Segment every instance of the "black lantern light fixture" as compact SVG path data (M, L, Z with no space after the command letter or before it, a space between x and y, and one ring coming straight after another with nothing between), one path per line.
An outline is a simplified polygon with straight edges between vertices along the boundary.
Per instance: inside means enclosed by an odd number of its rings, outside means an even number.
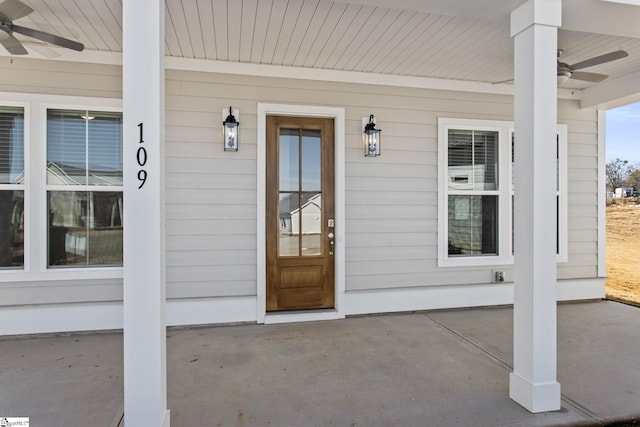
M375 120L374 115L370 115L368 123L365 125L363 134L364 144L364 152L366 157L376 157L380 155L381 151L381 142L380 137L381 129L375 129ZM364 117L363 122L367 120Z
M238 151L238 138L239 122L237 122L235 117L233 114L233 109L230 105L226 119L223 121L224 143L224 151ZM225 115L226 111L223 111L223 116ZM236 111L237 115L238 113L237 109Z

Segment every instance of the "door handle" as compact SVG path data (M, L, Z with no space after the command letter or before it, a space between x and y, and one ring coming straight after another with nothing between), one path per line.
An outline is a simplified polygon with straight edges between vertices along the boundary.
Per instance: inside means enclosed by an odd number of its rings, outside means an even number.
M332 256L334 255L334 249L335 245L334 238L334 233L330 232L329 234L328 232L329 244L329 255Z

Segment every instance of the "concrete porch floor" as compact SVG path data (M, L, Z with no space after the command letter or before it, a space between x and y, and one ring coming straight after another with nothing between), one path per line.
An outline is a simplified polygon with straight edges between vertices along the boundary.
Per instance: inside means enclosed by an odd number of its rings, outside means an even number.
M558 319L558 375L562 388L562 411L532 415L508 398L508 378L512 361L512 308L496 308L441 311L348 318L344 320L276 325L240 325L168 330L168 406L171 411L171 426L473 426L637 425L640 414L640 308L609 301L559 305ZM0 339L0 417L30 417L31 426L119 426L123 415L122 333L97 333L56 336L5 337Z

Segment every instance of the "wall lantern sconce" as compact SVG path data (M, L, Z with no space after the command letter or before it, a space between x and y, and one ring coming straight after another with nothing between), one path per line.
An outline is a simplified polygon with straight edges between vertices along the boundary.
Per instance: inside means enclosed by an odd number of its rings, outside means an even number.
M375 120L374 115L370 115L368 122L364 127L363 137L364 143L364 153L366 157L376 157L380 155L381 151L381 142L380 137L381 129L375 129ZM363 117L363 125L367 119Z
M235 116L233 115L234 111L230 105L229 110L225 109L223 111L223 118L226 114L226 117L223 122L224 142L224 151L238 151L238 138L239 122L237 122ZM239 115L239 111L236 109L235 111L236 115Z

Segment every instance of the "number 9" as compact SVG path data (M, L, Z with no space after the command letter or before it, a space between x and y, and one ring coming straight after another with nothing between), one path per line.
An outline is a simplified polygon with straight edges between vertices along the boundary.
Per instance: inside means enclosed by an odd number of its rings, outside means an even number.
M139 189L141 189L143 187L146 182L147 178L147 172L144 170L139 170L137 176L139 181L141 182L138 188Z

